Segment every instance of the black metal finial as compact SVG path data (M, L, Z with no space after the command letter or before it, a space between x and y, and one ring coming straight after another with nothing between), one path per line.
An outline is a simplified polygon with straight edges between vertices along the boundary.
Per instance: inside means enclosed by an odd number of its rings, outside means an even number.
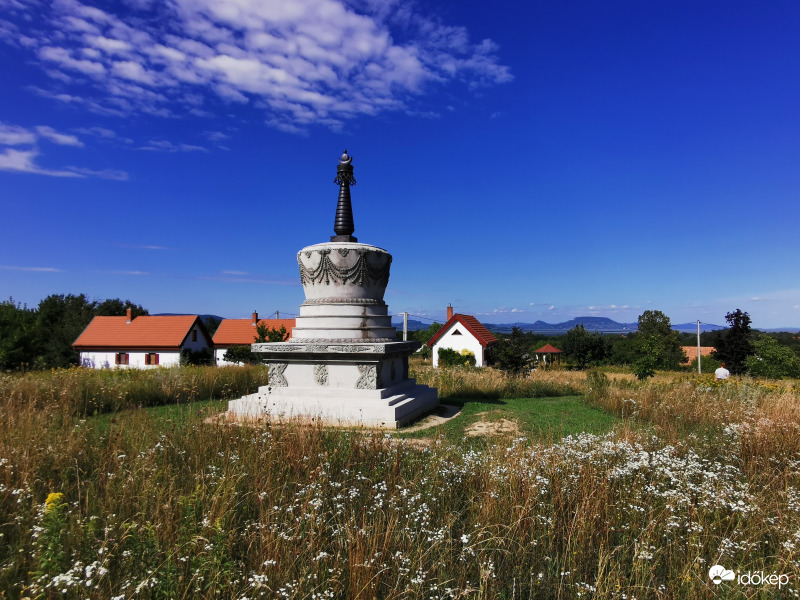
M357 238L353 236L354 228L350 191L350 186L356 184L353 172L352 157L347 154L346 148L339 160L337 171L337 175L334 182L340 186L340 190L339 195L335 218L334 228L335 236L331 236L331 242L357 242Z

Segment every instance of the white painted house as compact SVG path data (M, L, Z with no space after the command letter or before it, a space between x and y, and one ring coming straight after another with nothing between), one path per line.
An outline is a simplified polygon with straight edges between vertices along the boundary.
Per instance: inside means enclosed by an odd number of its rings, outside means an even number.
M442 328L427 342L427 346L431 348L433 356L433 366L438 367L438 351L442 348L448 348L460 352L464 350L472 351L476 358L476 366L487 366L488 350L499 340L473 316L458 313L454 314L452 306L448 306L447 311L448 320Z
M80 365L96 369L113 368L150 368L176 366L180 364L180 354L183 349L197 352L211 347L212 340L198 315L158 316L133 316L129 308L126 316L96 316L72 345L80 353Z
M223 358L228 349L234 346L252 345L256 337L257 325L264 325L270 329L279 330L283 326L288 334L286 340L290 339L296 323L295 319L259 319L257 312L253 312L251 319L223 319L214 335L213 340L215 363L219 366L224 366L238 364L226 361Z

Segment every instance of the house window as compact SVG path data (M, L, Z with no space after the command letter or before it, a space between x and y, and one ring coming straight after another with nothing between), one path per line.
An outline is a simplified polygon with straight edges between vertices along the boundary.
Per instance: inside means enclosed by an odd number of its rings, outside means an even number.
M454 331L452 335L462 335L462 333L458 330L457 329L455 330Z
M145 364L148 365L158 365L159 363L159 355L156 353L147 353L145 356Z
M192 329L192 341L195 342L197 341L197 330Z
M115 365L129 365L129 354L122 352L115 354Z

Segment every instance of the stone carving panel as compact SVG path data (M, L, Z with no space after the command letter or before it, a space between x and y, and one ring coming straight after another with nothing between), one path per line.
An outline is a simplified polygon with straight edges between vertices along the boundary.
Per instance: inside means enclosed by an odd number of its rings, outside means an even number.
M281 363L277 362L269 364L269 385L275 387L288 387L288 383L284 375L284 373L289 363Z
M328 386L328 364L314 364L314 378L317 384L321 386Z
M356 383L356 389L379 389L383 387L382 376L381 377L382 361L377 364L358 364L357 366L360 373L360 376Z

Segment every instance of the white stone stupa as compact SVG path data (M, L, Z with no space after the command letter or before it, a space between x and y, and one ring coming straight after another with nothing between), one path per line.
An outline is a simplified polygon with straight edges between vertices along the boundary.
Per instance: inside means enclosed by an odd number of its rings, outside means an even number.
M384 298L392 257L386 250L358 242L355 237L350 192L350 186L355 184L351 157L345 151L340 159L335 181L340 187L333 235L330 242L308 246L296 254L306 301L302 304L290 342L252 344L253 351L263 354L269 366L269 385L260 387L258 392L229 402L228 415L233 418L317 418L332 424L393 428L401 426L438 406L437 389L417 384L408 374L408 358L420 346L420 342L398 341Z

